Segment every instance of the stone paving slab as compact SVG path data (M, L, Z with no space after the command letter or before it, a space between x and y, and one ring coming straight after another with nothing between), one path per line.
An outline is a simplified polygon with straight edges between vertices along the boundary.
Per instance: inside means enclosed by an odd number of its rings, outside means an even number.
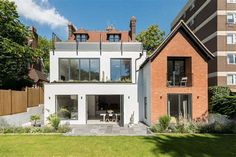
M118 126L120 125L112 124L96 124L78 125L71 125L72 129L72 131L63 135L68 136L145 136L152 135L148 129L149 128L145 125L141 123L139 123L130 128L128 126L122 127Z

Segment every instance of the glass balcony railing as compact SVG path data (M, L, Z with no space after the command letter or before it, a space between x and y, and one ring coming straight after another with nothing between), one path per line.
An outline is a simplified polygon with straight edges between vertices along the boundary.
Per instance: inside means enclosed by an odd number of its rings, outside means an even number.
M191 73L181 73L169 72L171 73L167 73L167 86L170 87L189 87L193 85L193 74Z

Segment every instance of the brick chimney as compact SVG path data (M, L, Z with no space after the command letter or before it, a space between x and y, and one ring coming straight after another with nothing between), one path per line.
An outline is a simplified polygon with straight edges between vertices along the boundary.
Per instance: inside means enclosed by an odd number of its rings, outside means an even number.
M36 28L32 26L30 29L30 30L32 34L32 38L28 39L28 44L32 49L36 49L38 46L38 36Z
M131 41L136 41L136 17L134 16L132 16L130 20L130 35Z
M73 34L76 30L76 29L72 23L69 23L68 26L68 41L73 35Z

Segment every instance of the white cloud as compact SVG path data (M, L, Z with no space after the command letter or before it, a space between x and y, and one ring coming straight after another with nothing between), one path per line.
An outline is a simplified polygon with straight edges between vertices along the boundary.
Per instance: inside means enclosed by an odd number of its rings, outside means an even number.
M17 6L17 10L19 14L20 15L27 19L29 19L43 25L48 25L52 28L63 27L67 26L68 22L68 20L57 12L56 8L49 5L48 0L11 0L15 2Z

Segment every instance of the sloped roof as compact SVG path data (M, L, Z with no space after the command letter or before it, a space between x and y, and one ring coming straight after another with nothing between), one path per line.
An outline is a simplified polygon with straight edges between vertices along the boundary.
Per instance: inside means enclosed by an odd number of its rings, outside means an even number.
M47 80L47 76L42 72L33 68L31 68L29 72L29 76L33 81L34 79L34 82L42 81L49 82L49 80Z
M149 61L153 61L159 54L162 50L169 42L179 30L183 30L186 34L196 45L200 50L205 58L205 59L209 60L214 59L215 56L208 50L205 46L197 37L190 29L185 23L182 19L178 24L171 32L166 38L154 52L152 55L148 57L140 67L141 68Z

